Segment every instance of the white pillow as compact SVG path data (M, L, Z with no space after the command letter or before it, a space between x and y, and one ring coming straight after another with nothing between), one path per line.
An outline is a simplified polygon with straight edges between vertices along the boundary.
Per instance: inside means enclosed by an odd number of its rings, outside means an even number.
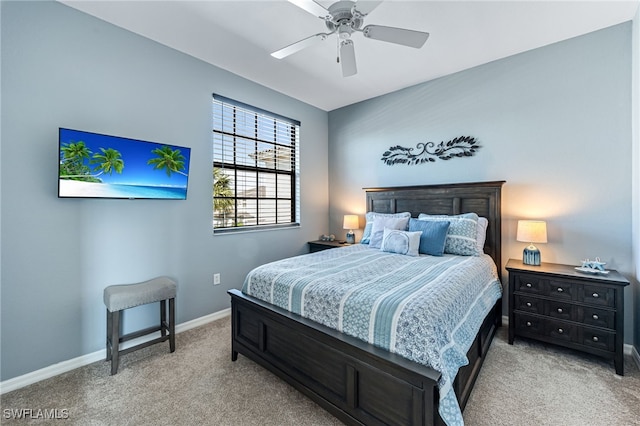
M383 232L383 239L381 245L380 250L386 252L412 256L418 256L419 252L420 238L422 231L411 232L393 229L385 228Z
M370 248L380 248L384 234L384 229L386 228L405 231L408 225L409 217L376 217L373 222L369 245Z
M411 218L411 212L391 213L387 213L367 212L366 215L366 223L361 240L361 244L369 244L370 240L371 233L374 220L378 217L404 217Z
M478 217L477 236L476 241L478 253L484 253L484 246L486 238L486 232L488 225L488 219L484 217Z

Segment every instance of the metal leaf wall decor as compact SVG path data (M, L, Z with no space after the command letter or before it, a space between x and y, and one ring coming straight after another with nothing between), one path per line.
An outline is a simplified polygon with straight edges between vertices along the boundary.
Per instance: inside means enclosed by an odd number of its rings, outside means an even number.
M473 137L467 136L461 136L446 142L441 142L436 145L434 142L418 143L415 148L409 148L400 146L399 145L390 147L383 155L381 159L387 165L401 164L414 165L430 162L435 162L437 158L444 160L448 160L455 157L469 157L474 155L481 146L477 144L477 140ZM414 153L414 149L418 151Z

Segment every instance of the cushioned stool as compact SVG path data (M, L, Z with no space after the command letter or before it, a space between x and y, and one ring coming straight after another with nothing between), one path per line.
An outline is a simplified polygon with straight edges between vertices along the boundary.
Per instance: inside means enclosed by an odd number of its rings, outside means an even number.
M104 300L107 310L107 332L106 347L107 353L106 360L111 362L111 375L117 374L119 356L151 345L169 340L170 344L170 352L175 352L175 311L176 283L168 277L158 277L141 283L108 286L104 290ZM122 311L129 308L160 301L160 325L152 327L136 332L120 336L120 320ZM119 351L119 344L132 339L152 333L161 331L161 336L150 341ZM167 323L166 304L167 299L169 303L169 317Z

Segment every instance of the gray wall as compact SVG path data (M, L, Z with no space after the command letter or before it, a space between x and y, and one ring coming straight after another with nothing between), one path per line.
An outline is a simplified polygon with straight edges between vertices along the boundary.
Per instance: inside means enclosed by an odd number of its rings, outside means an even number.
M330 112L329 116L330 226L334 233L342 233L340 220L344 213L365 213L363 187L499 180L507 180L503 194L503 265L510 258L521 258L524 244L514 241L517 219L536 218L547 220L549 244L540 244L543 261L576 264L582 259L599 256L608 266L630 276L633 271L631 232L632 226L631 185L632 181L631 90L631 23L626 23L580 37L517 55ZM386 149L394 145L413 147L420 142L445 141L460 135L476 136L482 145L476 156L413 166L400 165L388 166L379 160ZM633 291L627 287L625 342L633 341Z
M162 274L178 279L177 313L179 324L229 307L227 289L240 286L248 270L256 265L307 251L306 242L328 231L328 117L327 113L55 2L1 2L2 35L1 224L1 298L1 381L104 348L105 316L102 294L105 285L136 282ZM301 121L302 228L228 235L212 235L211 94L215 92ZM192 158L187 201L129 200L82 200L57 198L57 136L58 126L192 147ZM157 320L157 304L126 311L125 331L149 325ZM221 272L222 285L212 286L212 273Z

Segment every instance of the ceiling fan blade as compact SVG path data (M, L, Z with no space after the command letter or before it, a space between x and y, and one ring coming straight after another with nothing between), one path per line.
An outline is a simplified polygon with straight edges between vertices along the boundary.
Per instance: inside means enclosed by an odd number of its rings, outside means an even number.
M274 57L278 59L282 59L292 54L326 39L331 33L319 33L306 38L285 47L270 54Z
M319 17L323 19L330 14L329 13L328 10L313 0L287 0L291 3L301 8L315 16Z
M382 0L358 0L354 7L362 16L366 16L382 3Z
M393 27L374 25L366 25L362 31L365 37L416 48L421 48L429 37L429 33Z
M348 39L342 41L340 45L340 60L342 67L343 78L357 74L357 71L355 53L354 46L353 42Z

